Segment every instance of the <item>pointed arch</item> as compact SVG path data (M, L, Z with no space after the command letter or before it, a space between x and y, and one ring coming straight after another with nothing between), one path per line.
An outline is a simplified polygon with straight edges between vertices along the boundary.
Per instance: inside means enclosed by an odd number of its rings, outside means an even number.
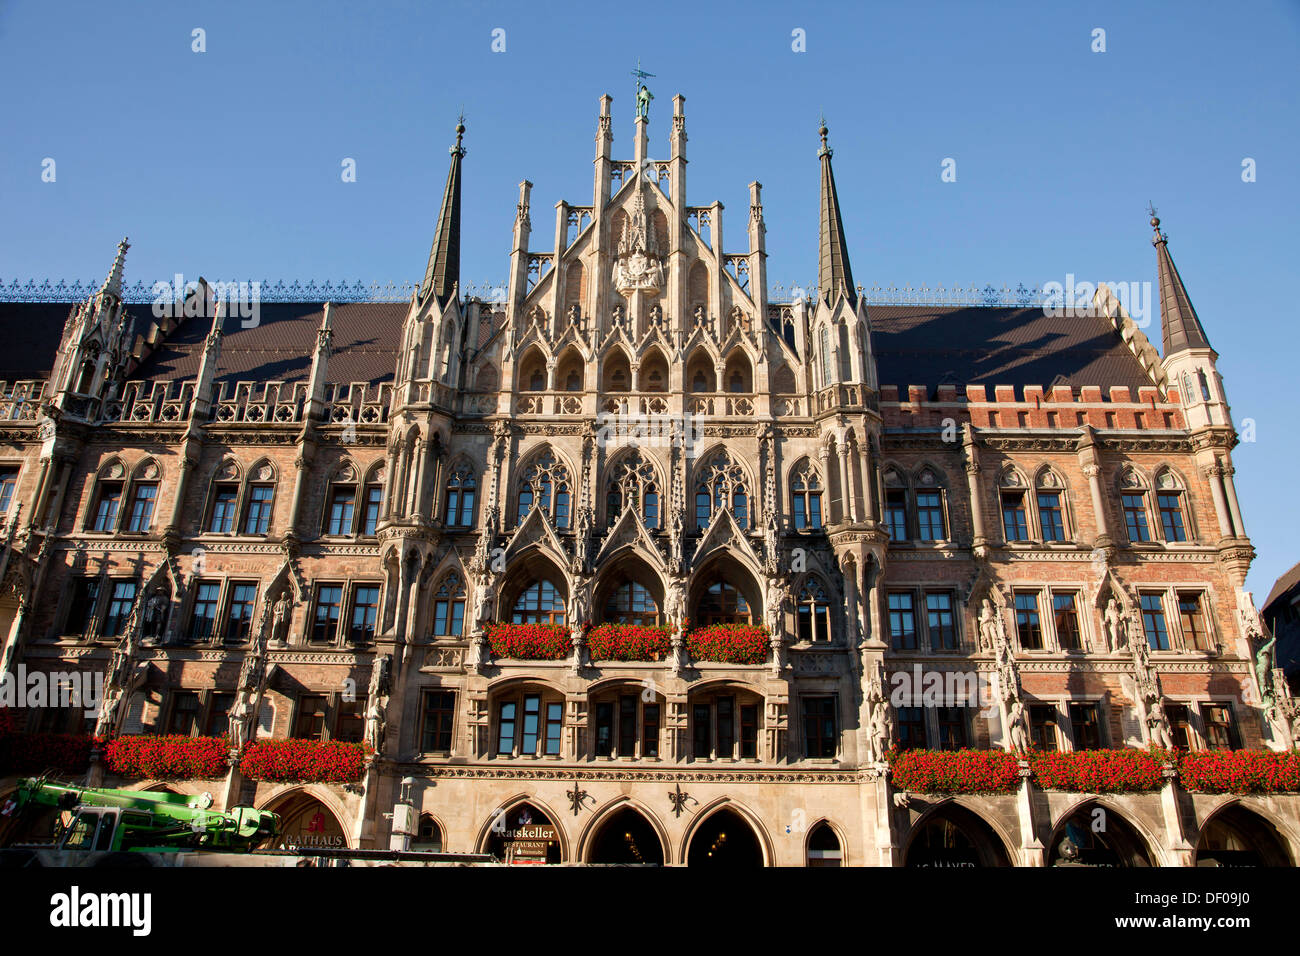
M570 528L576 487L575 481L578 474L557 449L548 443L543 443L522 457L514 477L514 518L520 526L533 508L541 509L556 530L566 531Z
M601 367L601 392L628 392L632 390L632 380L631 359L627 350L617 342L608 348Z
M585 375L586 365L585 358L575 344L570 343L560 354L556 367L556 387L558 391L573 392L581 392L585 390Z
M648 529L657 529L661 525L666 487L661 469L653 457L643 453L639 446L630 446L618 451L606 465L604 486L605 494L602 504L606 526L612 526L619 520L625 508L632 507Z
M1113 802L1104 798L1085 798L1075 802L1056 818L1046 850L1046 866L1080 863L1093 866L1150 867L1159 865L1160 859L1156 849L1160 844L1136 820L1120 810ZM1096 826L1099 813L1105 828Z
M532 794L522 793L509 798L498 806L481 825L475 840L475 852L488 853L505 860L505 841L493 828L502 829L499 820L504 820L506 833L518 829L519 825L532 826L541 825L539 818L546 820L545 826L553 827L556 837L555 852L546 854L546 862L565 863L571 859L568 837L563 826L563 818L544 801ZM529 820L525 823L520 815L521 808L529 808Z
M805 830L804 851L805 865L811 867L842 867L850 865L849 857L846 849L847 843L845 832L837 823L823 816Z
M548 357L540 346L534 343L527 348L516 365L516 375L515 388L517 392L537 392L546 391L548 387Z
M443 492L442 522L448 527L470 528L475 526L480 494L478 473L469 457L464 454L457 454L447 466Z
M1238 799L1228 799L1215 808L1202 822L1197 834L1193 866L1254 866L1281 867L1294 865L1296 840L1295 834L1279 820L1271 818L1263 808L1248 807Z
M668 391L670 384L670 373L669 364L660 345L652 341L641 353L639 373L639 391L659 393Z
M719 444L700 457L692 470L690 485L697 529L707 528L717 513L724 510L730 512L740 530L746 531L755 526L757 505L752 491L756 486L747 464L734 455L726 446Z
M758 859L755 865L746 860L740 862L750 865L775 866L775 859L770 838L760 817L743 804L729 797L722 796L703 806L697 811L683 836L678 858L680 864L686 865L691 862L692 846L697 837L708 832L705 827L709 820L721 814L730 814L732 818L747 826L752 833L758 850ZM708 848L701 847L696 860L707 859Z
M600 623L613 623L655 625L663 622L666 592L666 583L662 572L633 546L627 546L601 565L596 582L592 606L594 617Z
M712 393L718 390L717 386L714 355L702 344L697 344L688 355L686 366L685 390L689 392L704 393Z
M731 393L748 394L754 392L754 377L753 366L749 356L745 349L738 345L729 352L724 365L722 390Z
M824 520L823 497L826 486L819 468L810 457L805 456L798 459L789 469L786 483L790 496L790 516L795 531L822 529Z
M631 796L623 795L608 802L593 815L578 837L576 858L587 863L622 863L663 864L671 858L670 843L666 829L653 811ZM657 842L657 854L648 853L646 848L639 845L643 839L642 833L637 831L635 816L644 822L644 833L653 834ZM606 831L625 820L627 838L610 845L606 838Z
M904 866L1012 866L1016 859L1015 842L996 819L991 819L968 804L964 797L942 801L927 809L909 829L901 854Z

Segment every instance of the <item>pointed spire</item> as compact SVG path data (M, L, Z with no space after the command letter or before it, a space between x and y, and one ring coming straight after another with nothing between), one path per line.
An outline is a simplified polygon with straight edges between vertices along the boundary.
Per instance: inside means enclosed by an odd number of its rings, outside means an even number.
M129 246L128 238L124 237L118 244L115 258L105 282L99 291L102 294L110 294L120 299L122 294L122 281L125 256Z
M1156 209L1149 204L1150 223L1155 231L1151 243L1156 247L1163 345L1163 357L1167 359L1170 355L1188 349L1211 347L1167 247L1167 236L1159 230L1160 220L1156 216Z
M431 295L435 296L440 307L445 306L459 280L460 247L461 161L466 151L461 143L465 129L463 112L461 113L456 127L456 144L449 149L451 161L438 223L419 297L421 304Z
M851 304L857 305L841 215L831 163L832 151L827 142L828 130L823 116L820 125L821 148L818 153L821 163L820 235L818 284L820 297L829 305L833 305L838 295L843 294Z

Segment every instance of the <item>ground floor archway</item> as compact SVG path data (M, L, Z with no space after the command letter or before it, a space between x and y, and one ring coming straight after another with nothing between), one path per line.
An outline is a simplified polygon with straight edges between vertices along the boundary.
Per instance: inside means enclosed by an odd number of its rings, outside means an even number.
M600 825L593 838L587 856L587 862L595 864L648 865L662 865L664 861L664 849L659 836L654 827L642 813L631 807L624 807L609 815Z
M915 828L904 853L904 865L915 867L987 867L1010 866L1011 862L1004 844L993 828L976 814L960 805L950 804L931 813Z
M1145 842L1133 827L1112 809L1097 803L1087 803L1077 808L1057 824L1048 848L1048 866L1127 867L1152 867L1155 862Z
M344 827L332 809L321 800L307 792L297 791L271 801L263 808L280 815L280 829L278 834L263 844L262 848L278 848L285 849L302 847L348 848L348 841Z
M1284 867L1292 865L1291 855L1284 840L1273 825L1261 816L1240 805L1231 805L1214 814L1201 830L1196 850L1195 865L1201 867Z
M489 828L484 851L503 863L514 864L557 864L563 862L563 852L560 841L559 829L547 813L532 803L523 802L495 816Z
M714 813L700 825L691 838L687 854L687 866L726 868L743 868L762 867L764 863L763 850L756 831L746 819L734 810L723 808Z

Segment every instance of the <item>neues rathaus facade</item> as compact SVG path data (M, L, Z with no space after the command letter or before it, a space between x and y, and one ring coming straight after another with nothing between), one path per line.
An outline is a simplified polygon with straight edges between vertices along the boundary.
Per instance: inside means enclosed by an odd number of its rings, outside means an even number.
M0 304L6 338L0 418L0 507L4 508L3 670L103 673L107 703L97 718L50 708L28 714L26 730L231 736L233 743L288 737L369 742L376 750L359 784L287 784L228 777L168 785L281 812L287 833L356 848L422 847L551 862L795 865L1051 865L1064 859L1112 865L1290 864L1300 852L1297 797L1191 793L1172 780L1151 792L1115 796L1043 791L1026 781L1006 794L910 794L890 777L887 753L909 749L1076 750L1163 745L1195 750L1290 748L1294 705L1255 655L1264 638L1244 583L1253 556L1233 480L1234 428L1213 351L1153 217L1163 348L1158 351L1105 286L1074 312L1027 300L877 302L853 277L825 126L806 183L779 187L820 196L818 285L789 295L770 291L761 184L724 245L722 204L689 205L685 98L673 98L666 160L650 160L648 98L639 97L627 159L615 159L610 96L597 116L593 197L537 224L530 182L520 183L506 286L499 295L467 296L460 274L464 125L459 125L426 272L408 302L261 302L255 321L203 301L197 315L124 301L125 240L101 288L81 302ZM600 660L587 645L592 628L609 623L671 627L671 649L648 660ZM688 632L720 623L761 627L761 663L697 659ZM490 638L497 623L564 625L564 652L542 660L505 656ZM141 788L158 782L122 781L92 763L91 782Z

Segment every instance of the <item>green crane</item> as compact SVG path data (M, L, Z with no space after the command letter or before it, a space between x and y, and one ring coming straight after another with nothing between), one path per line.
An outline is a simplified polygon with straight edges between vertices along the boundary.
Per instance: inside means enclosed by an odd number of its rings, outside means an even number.
M128 852L172 852L192 850L248 851L279 832L280 820L276 813L239 806L227 811L211 810L211 794L187 795L159 792L87 788L54 782L42 777L24 779L0 813L5 816L19 816L32 807L45 807L62 811L55 825L54 844L61 850Z

